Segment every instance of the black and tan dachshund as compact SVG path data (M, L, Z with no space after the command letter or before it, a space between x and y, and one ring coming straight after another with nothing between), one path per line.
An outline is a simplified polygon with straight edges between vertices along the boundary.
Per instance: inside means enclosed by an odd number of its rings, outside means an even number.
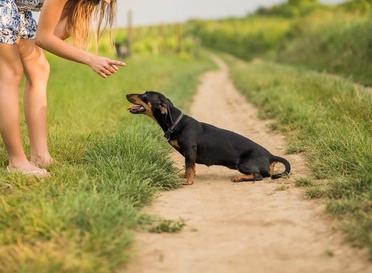
M170 100L160 93L152 91L148 91L143 94L127 94L127 100L133 104L128 110L133 114L146 114L155 120L160 126L164 132L167 140L175 149L185 157L185 174L186 180L184 184L189 185L193 184L195 173L195 163L209 165L220 165L239 170L243 175L237 176L232 179L233 182L253 181L257 181L261 180L265 177L271 177L273 180L290 174L290 164L286 159L272 155L268 150L247 138L231 131L218 128L209 124L199 122L193 118L183 114L181 110L177 109ZM283 163L285 167L285 172L278 174L274 174L274 165L278 162Z

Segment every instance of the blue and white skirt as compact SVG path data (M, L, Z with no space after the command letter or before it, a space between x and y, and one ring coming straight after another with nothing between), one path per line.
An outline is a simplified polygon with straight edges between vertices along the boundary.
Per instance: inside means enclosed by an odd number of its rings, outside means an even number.
M34 39L36 34L37 24L32 15L32 11L39 11L41 8L43 0L0 0L0 44L15 44L19 38L26 39Z

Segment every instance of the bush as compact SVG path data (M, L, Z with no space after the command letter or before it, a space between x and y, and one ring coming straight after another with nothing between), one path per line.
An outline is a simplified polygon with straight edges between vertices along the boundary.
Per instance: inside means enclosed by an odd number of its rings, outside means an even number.
M263 56L275 52L289 30L290 29L291 21L278 17L263 17L254 16L241 20L233 19L218 21L211 21L201 22L196 21L192 22L192 32L200 38L203 44L209 47L231 53L237 56L248 60L253 58Z
M293 38L288 40L284 50L278 54L278 60L319 70L340 74L348 77L352 77L354 80L366 85L372 85L372 80L371 76L372 68L372 31L372 19L364 16L341 13L326 13L322 12L313 14L297 23L289 33L289 37Z

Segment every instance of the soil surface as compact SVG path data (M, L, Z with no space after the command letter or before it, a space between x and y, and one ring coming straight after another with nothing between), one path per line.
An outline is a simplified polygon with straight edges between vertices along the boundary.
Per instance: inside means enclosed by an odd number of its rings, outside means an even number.
M231 183L230 179L239 172L216 166L209 167L197 165L195 184L168 192L162 192L146 211L167 219L185 219L186 226L181 232L174 234L157 234L141 232L137 234L131 262L121 272L140 273L277 273L333 273L372 272L371 264L363 251L351 248L343 239L342 235L333 228L333 223L324 213L324 207L321 203L305 199L303 191L293 186L295 178L306 176L307 171L302 154L286 155L286 137L268 130L269 121L264 121L257 118L257 109L247 101L235 88L229 76L228 66L216 57L212 57L219 67L217 71L208 72L202 78L191 109L192 116L199 120L240 133L262 145L274 154L285 157L292 163L292 174L290 179L281 179L273 181L269 179L257 182ZM175 153L174 158L177 165L183 167L183 158Z

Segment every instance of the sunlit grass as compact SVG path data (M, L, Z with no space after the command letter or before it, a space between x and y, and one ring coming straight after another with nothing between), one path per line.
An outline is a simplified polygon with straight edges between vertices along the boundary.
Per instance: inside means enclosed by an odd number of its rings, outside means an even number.
M361 9L351 9L343 4L336 6L326 6L316 5L302 13L302 6L286 6L295 14L285 12L284 8L281 12L279 6L267 10L268 12L263 14L259 12L245 17L219 20L215 21L198 21L190 24L193 28L193 33L201 39L204 45L210 48L226 52L249 61L257 57L269 60L293 64L299 66L341 75L364 85L372 85L371 73L372 69L372 22L370 14L371 4L367 1L349 1L368 7L363 13Z
M306 186L306 196L310 198L327 198L329 203L327 210L340 220L341 228L345 230L347 235L356 245L368 247L372 255L372 209L371 205L372 197L372 96L368 90L355 86L353 82L319 73L263 61L258 61L246 63L229 56L224 55L231 68L231 74L238 88L246 95L248 99L256 104L266 116L278 120L280 126L291 132L292 140L295 144L291 150L294 152L303 151L307 157L308 166L311 170L313 179L303 178L296 181L297 186Z
M276 52L285 36L290 29L292 21L285 18L277 17L266 17L252 16L247 18L237 19L229 19L218 21L200 21L191 23L193 33L200 38L204 46L224 51L244 59L251 59L257 56L267 55Z
M129 247L132 240L132 230L143 224L143 217L138 210L148 203L157 191L172 189L179 186L179 178L168 156L170 149L163 139L161 131L155 124L144 117L129 115L126 110L128 103L123 96L129 92L142 92L146 90L162 90L173 98L176 104L186 106L194 90L200 74L211 65L204 57L197 59L179 57L170 55L166 57L136 57L128 61L128 67L123 69L116 75L106 80L101 79L88 68L50 56L52 72L49 88L49 124L51 153L58 162L51 170L52 177L41 181L16 175L7 175L4 170L7 163L5 151L1 145L0 155L0 254L0 273L25 272L30 273L59 272L111 272L129 258Z
M372 72L372 37L370 34L372 31L372 21L370 17L358 14L349 14L344 12L332 13L326 13L314 14L298 22L292 31L291 35L292 39L288 39L285 46L279 53L278 61L280 61L314 69L339 74L345 77L366 85L372 85L371 70Z

